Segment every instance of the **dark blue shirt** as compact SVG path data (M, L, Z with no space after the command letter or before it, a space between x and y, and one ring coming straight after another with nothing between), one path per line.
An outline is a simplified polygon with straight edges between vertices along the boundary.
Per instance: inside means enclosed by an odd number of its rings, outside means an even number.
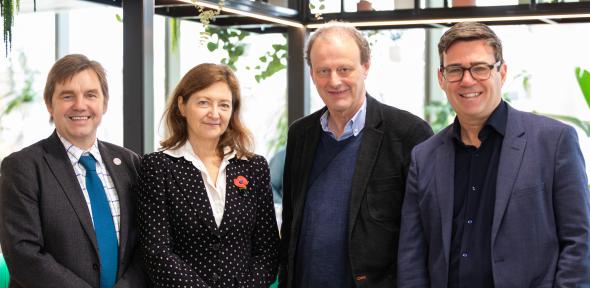
M461 139L461 129L459 121L455 118L454 127L455 161L453 223L451 245L449 275L449 288L465 288L469 287L488 288L494 288L492 268L491 245L491 232L494 213L496 184L501 148L506 129L507 113L507 105L503 100L490 116L477 136L481 142L480 148L464 144Z

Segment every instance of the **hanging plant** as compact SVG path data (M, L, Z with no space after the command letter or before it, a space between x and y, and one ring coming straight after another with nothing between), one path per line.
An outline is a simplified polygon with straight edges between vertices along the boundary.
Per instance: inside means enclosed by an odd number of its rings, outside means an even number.
M3 38L5 45L5 55L8 56L8 53L11 47L12 35L12 29L14 22L15 10L17 13L20 9L20 0L0 0L0 13L3 19ZM36 0L34 0L34 11L36 11Z
M309 6L310 11L316 10L314 13L314 18L315 16L316 20L321 20L323 19L322 14L322 12L325 8L325 0L317 0L315 4L310 1L308 6ZM317 11L316 9L317 7Z
M211 21L214 20L215 16L219 15L224 4L225 0L219 0L218 5L216 9L206 9L202 6L197 3L197 0L191 0L192 3L198 11L199 13L198 17L200 22L204 27L204 31L200 33L200 40L201 44L205 44L208 40L211 34L207 30L208 27Z

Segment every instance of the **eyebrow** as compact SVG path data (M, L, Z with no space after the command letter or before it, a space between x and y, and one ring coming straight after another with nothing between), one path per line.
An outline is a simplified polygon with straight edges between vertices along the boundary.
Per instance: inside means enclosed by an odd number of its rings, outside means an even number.
M59 96L66 94L75 94L74 90L64 90L60 92ZM84 93L90 93L88 92L98 93L99 90L97 89L88 89L90 90L85 90Z
M490 65L487 62L483 61L478 61L474 62L470 62L470 67L481 64L483 64ZM463 65L458 63L453 63L455 64L450 64L446 66L442 66L445 67L463 67Z

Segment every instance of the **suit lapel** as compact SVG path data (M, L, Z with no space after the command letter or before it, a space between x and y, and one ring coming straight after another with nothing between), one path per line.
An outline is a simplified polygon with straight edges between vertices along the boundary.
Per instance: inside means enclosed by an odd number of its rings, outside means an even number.
M320 117L326 109L322 109L322 111L317 118L310 126L304 128L303 138L301 147L302 151L297 151L299 156L294 156L300 158L296 161L301 161L301 165L298 168L301 173L301 181L294 179L290 181L298 181L298 189L294 193L295 198L294 203L293 223L299 223L303 208L309 184L308 182L314 160L315 153L320 139L321 133Z
M522 127L520 116L516 110L509 106L508 112L505 138L503 142L498 168L498 173L496 183L496 196L493 221L492 226L492 247L493 247L496 236L510 198L517 175L521 165L526 145L525 131Z
M114 184L118 196L120 209L119 234L119 257L121 260L124 255L127 242L130 223L130 217L132 217L128 211L130 208L130 195L128 190L131 185L129 182L130 176L128 173L124 162L118 161L119 165L113 165L114 161L113 160L119 155L114 155L102 142L98 141L98 147L104 164Z
M362 133L362 141L359 148L351 186L351 194L349 219L348 226L349 240L352 236L352 233L361 204L367 189L368 182L380 150L383 136L383 132L379 128L382 121L382 112L379 106L380 104L367 94L366 100L367 102L367 109L365 121L365 126Z
M204 180L200 171L191 163L183 158L181 158L175 161L171 167L171 171L176 183L180 187L179 191L187 191L182 193L182 194L189 202L198 216L202 219L206 226L216 235L220 232L215 222L210 202L204 184ZM187 179L181 177L191 177L195 179ZM207 209L203 209L202 207L207 207ZM190 175L188 176L182 176L184 175Z
M450 244L451 240L453 214L454 192L454 172L455 152L452 140L452 126L442 133L442 142L436 153L435 165L436 181L434 187L439 205L441 216L441 221L442 235L444 254L446 258L446 263L449 263Z
M43 145L46 152L44 157L50 170L59 184L79 219L83 228L94 247L98 255L98 250L94 228L88 207L84 198L83 193L65 149L55 131L49 138L45 139Z

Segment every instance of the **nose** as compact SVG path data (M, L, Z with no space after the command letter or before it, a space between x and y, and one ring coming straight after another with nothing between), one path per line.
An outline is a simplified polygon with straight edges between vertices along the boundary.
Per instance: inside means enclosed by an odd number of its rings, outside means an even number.
M216 105L211 105L209 111L208 115L210 118L217 119L219 116L219 107Z
M460 82L462 86L470 86L474 85L477 81L478 80L474 79L472 75L470 70L464 70L463 78L462 78Z
M73 108L79 110L83 110L84 108L84 97L82 96L76 95L74 98Z
M340 85L342 81L341 80L340 75L338 75L337 71L332 71L329 76L329 84L332 86L336 86Z

